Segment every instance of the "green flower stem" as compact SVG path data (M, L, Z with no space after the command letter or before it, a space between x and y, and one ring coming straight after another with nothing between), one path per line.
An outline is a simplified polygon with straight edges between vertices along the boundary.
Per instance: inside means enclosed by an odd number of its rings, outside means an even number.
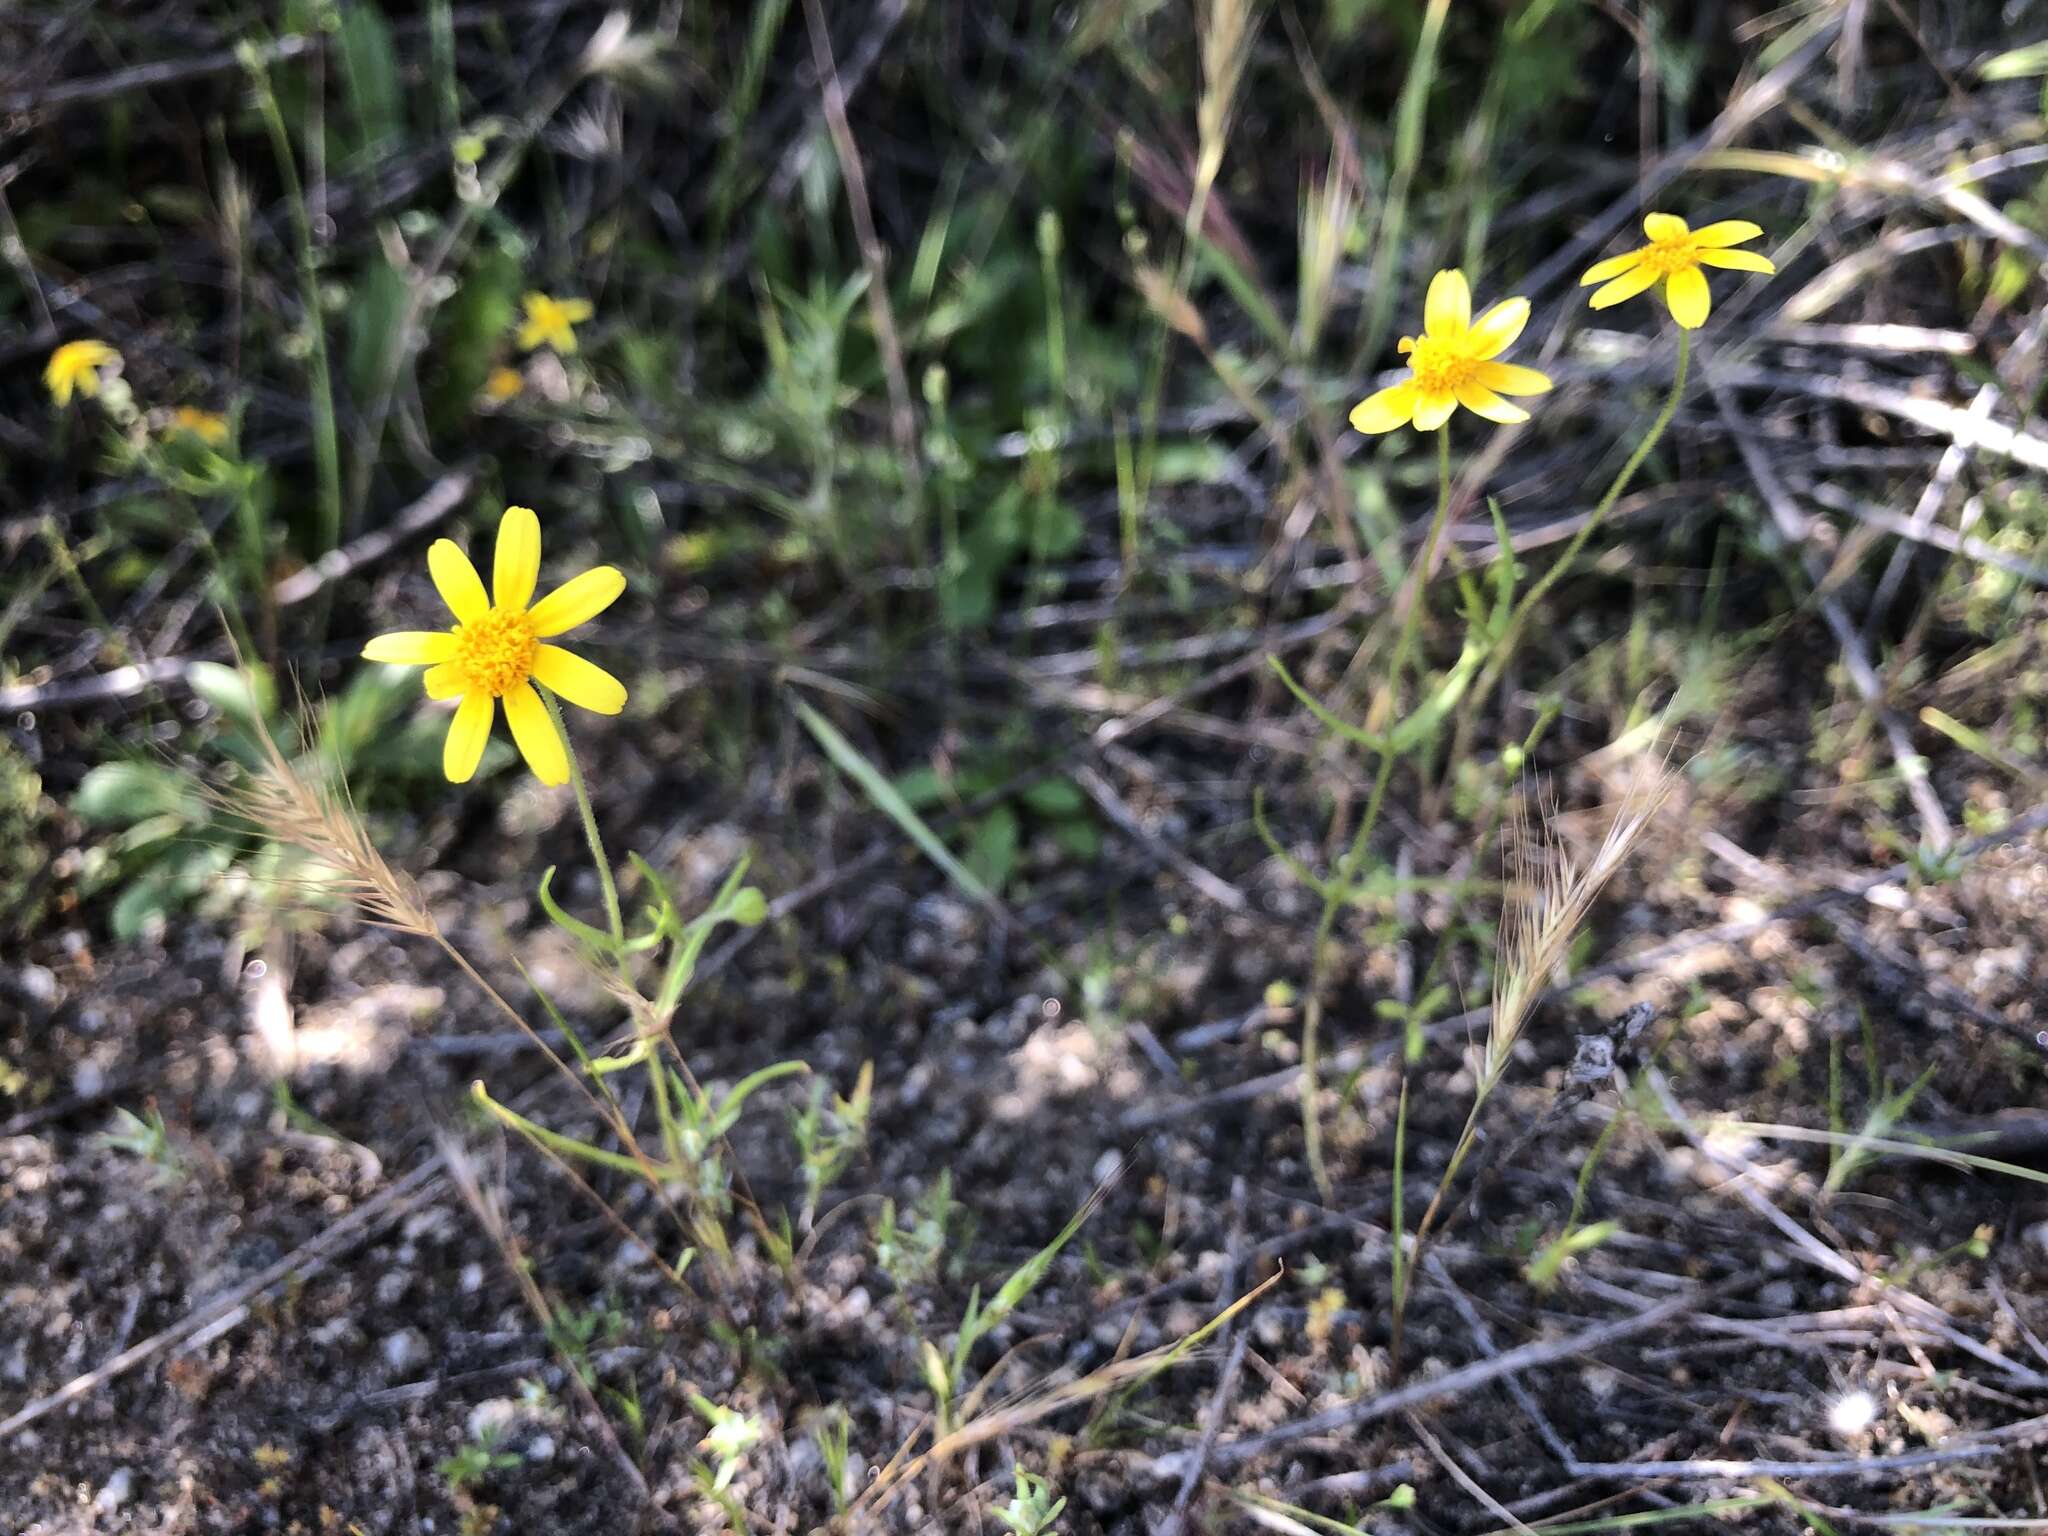
M1326 887L1313 947L1312 974L1303 1016L1301 1100L1305 1146L1313 1177L1327 1200L1331 1190L1321 1151L1320 1129L1314 1106L1319 1080L1319 1032L1322 1010L1322 985L1327 972L1328 952L1336 915L1348 899L1354 877L1379 818L1397 754L1385 748L1380 753L1374 784L1358 828ZM1437 429L1439 494L1436 510L1419 556L1410 569L1410 597L1387 677L1387 688L1399 689L1418 635L1435 554L1448 519L1452 487L1448 424Z
M1603 523L1671 422L1684 393L1689 367L1690 331L1680 328L1674 382L1661 410L1591 513L1558 558L1518 601L1506 628L1466 700L1456 749L1447 761L1453 763L1463 760L1470 723L1500 677L1534 608L1572 567L1586 542Z
M586 837L601 884L611 936L623 953L625 932L618 892L577 755L554 696L543 688L540 693L551 720L563 743L569 767L570 777Z

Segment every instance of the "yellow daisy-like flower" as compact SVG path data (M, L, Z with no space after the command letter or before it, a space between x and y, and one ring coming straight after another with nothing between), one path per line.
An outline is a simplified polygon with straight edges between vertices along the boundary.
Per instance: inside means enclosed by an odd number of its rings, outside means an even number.
M495 405L503 404L520 394L524 386L523 376L518 370L505 366L499 366L491 370L485 381L482 392L483 398L489 403Z
M1673 214L1652 212L1644 218L1644 228L1651 244L1597 263L1582 276L1580 285L1603 284L1589 299L1590 307L1601 310L1645 291L1663 280L1666 302L1675 321L1688 330L1703 326L1710 309L1710 294L1703 266L1771 274L1777 269L1764 255L1731 248L1762 236L1761 226L1747 220L1724 220L1691 231L1685 220Z
M171 423L172 431L192 435L208 445L217 446L226 442L228 435L228 423L225 415L188 406L180 406L174 410Z
M68 406L74 390L88 398L97 396L100 386L99 370L111 366L118 367L122 361L120 353L110 345L95 339L85 339L62 344L50 355L44 374L44 383L55 404L60 408Z
M533 603L540 562L540 528L533 510L514 506L503 513L496 542L492 591L489 597L473 564L458 546L446 538L435 541L428 552L429 574L457 622L447 631L395 632L372 638L361 652L367 660L428 667L423 683L430 699L460 698L444 747L444 770L451 783L466 783L473 775L490 734L497 700L501 700L515 741L534 774L549 787L569 782L567 747L533 684L537 682L573 704L609 716L623 709L627 690L612 674L568 650L542 642L578 626L605 610L623 591L626 579L616 567L598 566L575 577Z
M1528 413L1501 395L1531 396L1551 390L1551 379L1535 369L1495 361L1521 335L1531 310L1526 298L1514 297L1498 303L1474 320L1469 287L1461 270L1443 270L1434 275L1426 294L1423 335L1401 338L1398 350L1407 357L1412 379L1375 392L1352 410L1349 423L1360 432L1378 434L1409 424L1424 432L1440 429L1459 405L1497 423L1527 421Z
M593 308L589 300L578 298L558 300L537 291L523 295L525 318L517 334L517 343L522 350L531 350L544 345L562 354L573 354L579 345L572 326L591 319Z

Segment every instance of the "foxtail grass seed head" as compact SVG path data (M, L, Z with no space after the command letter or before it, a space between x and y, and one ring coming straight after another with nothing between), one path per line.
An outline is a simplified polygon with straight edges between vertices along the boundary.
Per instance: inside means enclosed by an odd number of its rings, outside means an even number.
M517 334L517 344L523 350L530 351L544 346L563 356L577 352L578 341L573 327L592 318L593 308L588 300L580 298L556 299L536 290L523 295L524 318Z
M208 793L222 811L276 843L304 853L315 866L303 883L309 894L333 896L351 903L366 920L421 937L435 937L438 930L415 883L384 860L344 787L337 788L283 753L259 710L254 719L261 759L255 771L228 790Z
M123 360L116 348L96 339L81 339L58 346L48 359L43 377L45 386L54 404L61 409L68 406L75 392L89 399L98 396L103 380L119 373Z
M1581 286L1601 284L1588 300L1593 309L1604 309L1663 284L1665 301L1676 323L1688 330L1704 325L1710 310L1710 293L1703 269L1707 266L1774 275L1776 268L1766 256L1733 248L1763 235L1762 228L1746 220L1723 220L1693 231L1678 215L1655 212L1646 215L1643 228L1651 243L1593 265L1580 279Z
M497 539L491 595L467 556L451 540L439 539L429 550L429 571L457 623L447 630L395 632L373 637L362 650L366 659L390 664L427 666L423 684L430 699L460 699L444 748L444 772L452 783L468 782L481 758L500 700L517 746L537 778L550 788L569 782L567 747L534 686L536 682L571 703L600 714L617 715L626 701L626 688L607 671L563 648L545 642L602 613L624 591L625 579L617 567L599 566L573 578L533 603L540 562L540 528L533 510L513 506L503 513Z
M1240 84L1250 55L1250 45L1255 30L1257 6L1251 0L1210 0L1201 8L1199 26L1203 87L1197 108L1197 130L1205 167L1211 178L1220 162Z
M1461 407L1504 425L1526 421L1529 413L1501 397L1539 395L1552 389L1552 381L1540 371L1496 360L1524 330L1531 309L1526 297L1504 299L1474 320L1469 285L1461 270L1438 271L1426 292L1423 334L1401 339L1398 350L1409 359L1410 380L1377 391L1352 410L1349 420L1357 431L1376 435L1411 425L1418 431L1436 431Z
M1534 823L1525 799L1515 804L1507 855L1507 893L1497 949L1491 1015L1480 1079L1482 1101L1505 1069L1522 1030L1600 892L1648 828L1673 789L1672 777L1660 766L1646 766L1628 788L1599 846L1584 863L1547 832L1554 815L1544 814L1542 826Z
M1303 197L1299 242L1299 267L1296 340L1304 356L1315 352L1328 316L1337 275L1347 243L1356 227L1358 203L1353 183L1338 165L1332 164L1319 184L1311 186Z

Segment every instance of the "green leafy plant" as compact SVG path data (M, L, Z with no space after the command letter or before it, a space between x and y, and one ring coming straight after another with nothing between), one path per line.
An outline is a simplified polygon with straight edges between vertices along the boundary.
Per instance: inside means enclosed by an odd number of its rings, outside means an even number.
M116 1108L112 1125L96 1137L98 1146L137 1158L151 1167L151 1183L159 1185L175 1183L184 1178L185 1168L159 1110L152 1104L140 1116L125 1108Z
M460 1492L481 1481L494 1472L508 1470L521 1464L524 1458L516 1454L498 1449L497 1443L502 1431L497 1424L483 1424L478 1427L471 1440L451 1455L436 1464L435 1471L448 1485L452 1492Z
M1013 1468L1014 1492L1009 1504L990 1510L992 1516L1015 1536L1050 1536L1067 1503L1065 1497L1057 1497L1048 1479L1032 1474L1019 1465Z

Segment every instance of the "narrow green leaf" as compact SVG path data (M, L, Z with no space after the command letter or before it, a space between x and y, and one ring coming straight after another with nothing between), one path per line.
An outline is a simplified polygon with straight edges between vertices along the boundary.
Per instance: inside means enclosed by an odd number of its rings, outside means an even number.
M792 702L800 720L832 760L961 890L999 916L1004 910L992 892L954 856L887 778L825 718L800 698Z

